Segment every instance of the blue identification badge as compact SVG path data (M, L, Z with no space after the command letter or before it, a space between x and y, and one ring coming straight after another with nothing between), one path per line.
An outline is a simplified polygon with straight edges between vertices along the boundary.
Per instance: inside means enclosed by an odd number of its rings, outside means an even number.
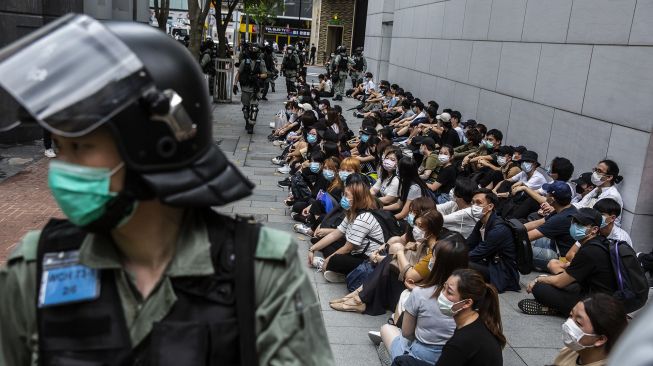
M97 299L100 293L99 273L97 269L90 268L79 263L79 251L67 251L69 252L45 253L43 260L43 270L39 294L39 308L60 305Z

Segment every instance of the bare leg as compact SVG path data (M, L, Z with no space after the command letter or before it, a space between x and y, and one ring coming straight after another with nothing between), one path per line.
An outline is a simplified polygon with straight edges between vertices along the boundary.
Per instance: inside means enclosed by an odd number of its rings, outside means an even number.
M401 330L397 327L393 325L388 324L384 324L380 330L382 341L388 351L391 349L391 345L393 341L396 337L401 335Z

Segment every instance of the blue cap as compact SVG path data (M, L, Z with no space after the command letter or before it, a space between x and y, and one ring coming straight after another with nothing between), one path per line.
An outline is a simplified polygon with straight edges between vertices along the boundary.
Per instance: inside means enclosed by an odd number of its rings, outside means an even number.
M557 180L550 183L546 183L542 185L542 189L554 197L554 199L563 201L572 199L572 193L571 189L567 183L563 181Z

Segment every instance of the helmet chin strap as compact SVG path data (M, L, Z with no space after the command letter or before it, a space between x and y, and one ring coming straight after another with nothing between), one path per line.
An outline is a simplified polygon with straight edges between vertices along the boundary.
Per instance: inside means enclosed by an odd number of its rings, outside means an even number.
M121 223L121 221L134 212L136 200L132 195L122 192L113 199L107 203L105 213L98 219L85 226L84 229L90 232L96 233L107 234Z

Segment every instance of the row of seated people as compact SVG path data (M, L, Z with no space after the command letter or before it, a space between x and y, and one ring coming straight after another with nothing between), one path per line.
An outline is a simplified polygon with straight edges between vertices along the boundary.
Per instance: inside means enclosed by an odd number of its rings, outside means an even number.
M614 242L632 247L631 239L620 225L623 202L616 186L622 179L617 163L604 158L592 170L573 179L574 167L569 159L557 157L544 169L536 152L521 146L504 146L502 132L469 120L461 125L459 112L448 110L439 114L437 102L431 101L428 108L399 88L380 82L381 108L360 108L355 115L364 117L357 135L350 130L339 106L331 107L327 100L286 102L287 123L273 132L272 139L283 151L273 160L288 177L278 183L291 191L285 202L291 209L295 231L310 237L307 264L323 272L326 281L346 284L350 294L330 302L332 309L374 315L392 312L391 324L369 334L374 341L383 342L399 365L409 361L402 354L433 365L501 365L501 349L505 344L498 307L498 293L520 290L519 238L510 222L517 218L533 250L527 262L543 273L525 287L534 296L518 302L524 314L571 316L563 330L579 338L567 343L555 364L570 364L577 359L604 358L625 325L625 313L642 306L643 302L627 302L613 295L620 289L608 250ZM599 325L601 315L586 310L589 303L623 315L608 319L610 331ZM643 270L637 261L632 273ZM385 107L394 98L396 107ZM411 116L406 116L407 106L411 104ZM473 339L493 340L481 343Z

